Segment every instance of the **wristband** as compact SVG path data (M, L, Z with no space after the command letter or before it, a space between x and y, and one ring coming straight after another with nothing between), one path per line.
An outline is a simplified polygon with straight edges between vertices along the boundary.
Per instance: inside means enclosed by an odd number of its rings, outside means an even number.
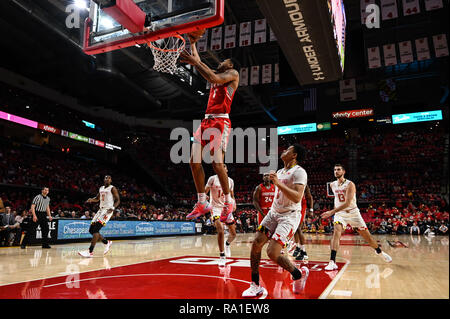
M309 212L313 212L314 210L315 209L311 208L310 207Z

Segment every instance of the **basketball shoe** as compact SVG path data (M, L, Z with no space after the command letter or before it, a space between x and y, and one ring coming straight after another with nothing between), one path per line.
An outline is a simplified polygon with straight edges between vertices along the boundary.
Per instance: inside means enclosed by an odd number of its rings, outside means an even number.
M223 209L222 210L220 218L221 223L222 222L226 222L226 221L228 218L229 214L231 214L233 210L233 203L231 203L225 202L224 205L225 205Z
M264 288L258 285L257 285L253 282L252 282L249 288L242 293L242 297L256 297L264 292Z
M106 245L105 249L104 250L104 255L106 255L109 251L111 247L112 243L113 242L109 240Z
M226 257L224 256L220 256L219 262L218 263L219 267L225 267L226 263Z
M79 255L86 258L91 258L93 257L93 253L92 253L88 251L81 251L77 253L79 254Z
M391 263L392 261L392 260L391 256L386 253L383 251L382 250L380 254L377 253L377 255L381 258L387 263Z
M206 214L211 211L212 207L209 202L203 202L205 203L197 202L194 207L194 209L191 213L186 216L186 219L194 219L198 217Z
M327 271L331 271L337 269L338 269L338 267L334 261L332 260L330 260L330 261L326 267L324 269Z
M304 290L308 276L309 276L309 270L306 266L302 266L300 269L302 276L300 279L296 280L294 280L293 285L293 292L297 294L302 292Z

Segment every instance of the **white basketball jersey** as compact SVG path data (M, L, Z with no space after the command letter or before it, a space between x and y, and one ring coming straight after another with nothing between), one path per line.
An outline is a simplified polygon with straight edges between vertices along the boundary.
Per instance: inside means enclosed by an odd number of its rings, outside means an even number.
M298 184L307 185L307 173L300 165L296 165L289 169L284 168L277 171L277 176L280 182L284 184L289 188L294 189L294 184ZM277 213L282 213L296 210L301 211L301 200L297 203L292 201L280 190L276 186L274 201L272 205L271 210Z
M330 183L330 186L334 194L334 206L335 208L343 204L346 200L346 195L347 189L350 184L350 180L346 179L342 185L339 185L340 182L337 180ZM349 211L353 209L357 208L356 195L356 191L355 193L352 200L350 204L345 210L345 211Z
M113 208L114 206L114 198L112 192L113 185L111 185L105 188L105 186L101 186L99 190L100 196L100 208Z
M210 188L210 204L214 207L224 207L225 200L225 196L222 189L219 179L217 175L214 175L209 178L206 186ZM229 187L230 191L234 189L234 181L229 177L228 176Z

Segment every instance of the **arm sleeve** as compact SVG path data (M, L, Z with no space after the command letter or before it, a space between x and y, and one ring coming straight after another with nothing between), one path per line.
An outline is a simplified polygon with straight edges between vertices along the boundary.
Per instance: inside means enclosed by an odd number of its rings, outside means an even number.
M32 204L38 205L37 204L38 200L38 196L40 196L38 195L36 196L35 196L32 202Z
M302 169L299 169L294 172L293 181L294 184L298 184L307 185L307 175L306 171Z

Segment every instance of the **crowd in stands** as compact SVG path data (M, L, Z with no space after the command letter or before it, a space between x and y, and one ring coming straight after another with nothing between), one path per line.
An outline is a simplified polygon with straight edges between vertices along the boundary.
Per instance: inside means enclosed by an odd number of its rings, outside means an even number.
M12 209L10 215L2 219L2 228L6 222L11 229L18 229L17 220L27 215L31 200L42 186L49 186L52 214L56 218L92 218L96 211L96 206L85 204L86 199L96 195L105 175L112 175L113 183L119 190L122 203L112 218L118 220L184 220L197 200L197 196L188 163L174 163L170 157L170 149L177 141L170 141L170 129L158 128L139 128L134 135L122 132L129 129L118 124L98 119L104 129L94 131L79 124L85 116L74 111L60 112L55 104L41 98L25 94L21 90L0 85L0 103L3 111L104 140L106 134L114 134L123 143L124 151L132 153L142 167L147 167L153 178L146 182L128 167L122 168L118 165L93 159L55 151L47 148L26 146L9 141L3 137L0 141L0 199ZM326 183L334 180L333 169L335 163L340 163L347 167L347 177L356 182L358 204L371 232L377 234L408 234L413 230L422 234L432 231L440 235L448 224L448 199L441 194L445 152L445 139L448 133L444 128L423 124L423 126L384 126L382 130L375 127L360 128L351 132L335 130L310 134L281 136L279 140L279 154L291 143L298 142L306 148L305 158L301 159L300 163L308 173L308 184L314 199L314 213L307 216L304 225L304 231L314 233L328 233L332 231L331 219L321 220L320 214L332 208L334 199L327 197ZM251 204L254 189L262 180L259 170L260 163L228 164L228 173L235 183L234 193L239 207L235 215L239 232L256 231L256 212ZM204 165L206 179L214 173L210 165ZM165 190L155 190L154 183L162 185ZM201 221L206 225L209 219L205 218ZM98 121L87 116L87 120Z

